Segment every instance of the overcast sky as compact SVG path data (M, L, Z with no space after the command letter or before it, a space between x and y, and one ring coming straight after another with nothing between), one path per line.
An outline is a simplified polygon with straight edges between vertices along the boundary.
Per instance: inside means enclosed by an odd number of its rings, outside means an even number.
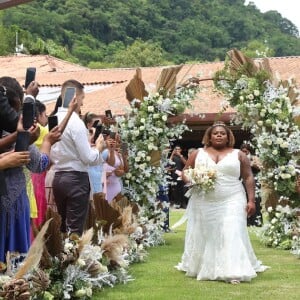
M298 27L299 33L300 31L300 1L298 0L250 0L255 3L256 7L262 11L260 12L265 12L271 10L275 10L279 12L283 17L288 19L294 24ZM248 4L251 1L246 0L244 4Z

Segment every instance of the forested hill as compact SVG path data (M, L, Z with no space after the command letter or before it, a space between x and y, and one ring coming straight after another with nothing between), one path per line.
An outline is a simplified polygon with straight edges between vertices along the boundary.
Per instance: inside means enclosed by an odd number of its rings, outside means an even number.
M49 54L64 59L93 67L144 66L195 61L205 61L222 60L228 50L234 47L245 50L253 56L258 56L264 54L276 56L300 55L300 42L298 30L290 21L284 18L276 11L271 11L263 14L252 4L244 6L245 0L110 0L36 0L28 4L5 10L1 12L1 21L0 32L2 36L0 48L0 55L5 55L14 52L16 36L18 31L18 43L24 45L23 52L34 54Z

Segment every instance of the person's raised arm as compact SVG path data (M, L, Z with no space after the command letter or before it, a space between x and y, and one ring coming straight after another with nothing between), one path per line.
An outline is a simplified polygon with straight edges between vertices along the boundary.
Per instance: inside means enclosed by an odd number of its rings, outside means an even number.
M239 151L240 166L240 170L241 176L243 180L247 194L248 199L247 208L247 213L248 217L252 216L255 212L256 211L255 200L255 182L251 168L249 159L247 157L242 151Z
M192 152L192 154L191 154L186 162L185 166L182 171L182 176L181 176L183 181L188 184L189 180L184 174L184 170L188 169L189 168L193 168L195 167L195 163L196 157L198 153L199 150Z
M50 154L51 146L60 140L61 134L60 128L57 126L50 131L50 132L46 134L43 140L43 142L40 149L40 152L50 156Z

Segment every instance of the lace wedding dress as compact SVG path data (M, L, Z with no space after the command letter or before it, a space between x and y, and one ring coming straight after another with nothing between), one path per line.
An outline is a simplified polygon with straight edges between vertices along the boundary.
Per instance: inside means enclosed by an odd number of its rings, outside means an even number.
M269 267L264 266L257 259L252 248L249 238L247 229L246 198L244 187L239 179L240 175L240 162L238 158L238 154L239 150L235 149L216 164L204 149L199 149L195 164L199 163L217 169L217 178L214 190L206 193L202 192L192 192L187 209L187 217L188 221L187 225L185 241L185 247L181 262L175 268L186 272L187 276L195 277L199 280L219 280L230 281L234 279L241 281L248 281L257 276L257 272L261 272Z

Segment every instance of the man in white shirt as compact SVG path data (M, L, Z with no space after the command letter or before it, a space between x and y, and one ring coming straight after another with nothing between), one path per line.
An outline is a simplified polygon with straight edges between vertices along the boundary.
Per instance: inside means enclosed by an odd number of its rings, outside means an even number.
M92 148L88 140L88 131L79 115L80 108L83 104L84 94L83 85L77 81L73 80L68 80L62 86L61 93L63 98L67 87L76 87L76 92L75 96L78 103L77 111L73 113L62 136L61 141L53 146L51 150L50 157L53 163L53 169L55 174L53 181L53 193L58 211L62 219L61 230L64 233L73 233L82 234L88 209L90 190L90 186L88 174L88 167L92 165L97 165L103 163L103 159L101 153L105 147L105 143L102 135L100 135L95 144L95 147ZM67 108L59 107L57 114L59 124L67 112Z

